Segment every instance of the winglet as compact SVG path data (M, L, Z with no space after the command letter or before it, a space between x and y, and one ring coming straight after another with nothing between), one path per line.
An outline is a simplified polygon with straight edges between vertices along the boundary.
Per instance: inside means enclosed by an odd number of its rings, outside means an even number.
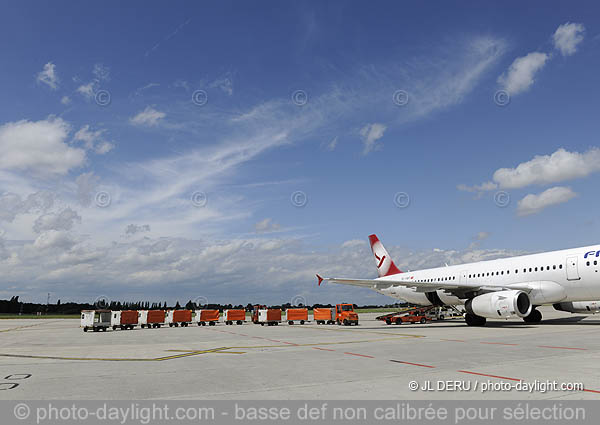
M320 285L324 279L318 274L316 274L316 276L318 279L318 286L320 286Z

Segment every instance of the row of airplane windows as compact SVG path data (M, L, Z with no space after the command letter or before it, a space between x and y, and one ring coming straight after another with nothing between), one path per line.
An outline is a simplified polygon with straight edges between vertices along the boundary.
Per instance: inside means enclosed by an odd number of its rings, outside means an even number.
M561 269L563 268L562 264L559 265L547 266L544 269L544 266L540 267L534 267L536 268L530 267L529 269L525 268L523 269L523 273L532 272L544 271L544 270L548 271L552 269L552 270ZM490 272L486 273L481 273L469 275L469 278L482 277L490 276ZM491 272L491 276L498 275L504 275L504 271L499 272ZM515 269L515 274L519 273L519 269ZM508 269L506 272L507 275L511 273Z
M523 269L523 273L532 272L555 270L559 269L563 269L563 265L562 264L558 265L548 266L534 267L536 268L530 267L529 269L525 268ZM475 278L491 276L497 276L506 274L507 275L511 274L509 269L506 272L502 271L473 274L469 274L468 278ZM451 277L443 277L430 279L418 280L420 282L426 283L446 281L452 281L456 280L456 275ZM519 273L519 269L515 269L515 274ZM587 265L590 266L590 262L588 260ZM594 261L594 265L597 265L597 261Z
M596 259L594 262L593 260L593 265L596 266L598 265L598 261ZM586 265L589 266L591 265L591 262L589 261L587 261Z

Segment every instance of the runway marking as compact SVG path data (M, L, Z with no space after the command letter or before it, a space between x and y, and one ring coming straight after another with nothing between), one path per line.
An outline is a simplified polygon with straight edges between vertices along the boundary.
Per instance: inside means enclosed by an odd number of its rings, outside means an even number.
M368 358L375 358L375 357L367 355L360 354L356 353L348 352L344 352L344 354L350 355L363 357Z
M445 341L456 342L460 342L464 343L466 342L465 340L451 339L445 339L441 338L440 340Z
M323 348L319 347L311 347L314 349L325 351L333 352L337 350Z
M434 366L416 363L409 362L397 360L389 360L392 362L403 364L416 366L428 368L437 368Z
M331 331L338 332L366 333L371 334L380 334L384 335L395 336L395 335L413 338L424 338L427 336L425 335L405 334L401 334L389 332L372 331L364 330L355 330L339 328L332 328L309 326L298 326L290 328L296 329L319 330Z
M169 356L165 356L154 358L100 358L78 357L54 356L29 355L11 354L0 353L0 357L22 358L35 359L61 360L74 361L94 361L137 362L143 362L162 361L194 356L202 354L215 353L229 349L229 347L221 347L213 349L193 351L186 350L185 353ZM168 351L174 351L173 349Z
M479 342L482 344L497 345L514 346L518 346L519 344L508 343L496 342Z
M584 351L588 350L586 348L570 347L552 346L541 345L537 347L544 348L556 349L575 350L580 350Z
M0 330L0 333L14 331L43 325L51 323L55 323L57 321L50 321L52 322L38 323L30 325L26 325L20 326L13 328L6 329Z
M500 376L496 375L487 374L475 372L463 370L459 370L458 372L462 373L475 375L489 377L507 380L518 381L522 381L522 379L513 378Z

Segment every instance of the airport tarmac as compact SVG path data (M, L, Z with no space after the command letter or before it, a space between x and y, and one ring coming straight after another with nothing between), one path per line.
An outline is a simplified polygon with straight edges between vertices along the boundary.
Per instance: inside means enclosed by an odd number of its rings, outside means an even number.
M187 328L136 329L128 331L82 332L78 320L0 320L0 399L22 400L35 399L414 399L600 399L600 317L567 314L543 307L544 322L534 325L518 320L500 321L490 320L485 328L467 327L460 318L421 325L387 325L374 319L378 314L360 314L360 325L356 327L317 324L264 326L247 323L241 326L191 326ZM541 391L541 387L529 392L525 386L514 387L521 380L528 385L550 381L558 384L583 383L584 389ZM462 382L463 389L448 390L448 382ZM421 388L414 391L408 388L412 380ZM428 383L434 391L421 389Z

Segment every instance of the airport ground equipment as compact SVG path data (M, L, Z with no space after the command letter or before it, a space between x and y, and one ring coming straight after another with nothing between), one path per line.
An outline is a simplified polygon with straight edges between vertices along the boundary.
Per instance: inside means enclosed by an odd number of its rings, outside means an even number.
M433 315L428 313L432 310L436 308L432 306L424 307L409 308L396 312L376 317L375 319L385 321L389 325L395 324L410 323L419 323L424 324L432 320Z
M246 311L243 309L227 309L229 310L224 310L223 315L223 320L226 325L233 325L234 321L237 325L241 325L245 322L246 316Z
M358 314L354 311L353 304L336 304L336 323L339 325L343 325L347 326L352 325L358 325L359 320L358 318Z
M313 308L313 320L318 324L335 324L335 308Z
M281 321L282 314L281 309L277 308L267 308L264 306L260 306L258 305L254 307L253 314L253 322L257 324L272 326L273 325L278 325Z
M194 318L198 326L205 326L207 323L209 326L213 326L219 321L220 315L219 310L211 310L203 309L201 310L195 310L195 316Z
M166 322L170 327L177 326L187 327L192 321L192 310L169 310L167 313L167 317Z
M160 328L165 322L165 310L140 310L138 313L138 321L141 328Z
M293 325L295 321L300 323L302 325L308 321L308 308L291 308L286 310L286 319L289 325Z
M119 328L122 330L133 329L138 323L138 312L134 310L124 310L122 311L112 311L111 318L111 325L113 330Z
M84 332L86 332L91 329L95 332L102 331L106 331L111 325L111 310L83 310L81 313L81 326Z

